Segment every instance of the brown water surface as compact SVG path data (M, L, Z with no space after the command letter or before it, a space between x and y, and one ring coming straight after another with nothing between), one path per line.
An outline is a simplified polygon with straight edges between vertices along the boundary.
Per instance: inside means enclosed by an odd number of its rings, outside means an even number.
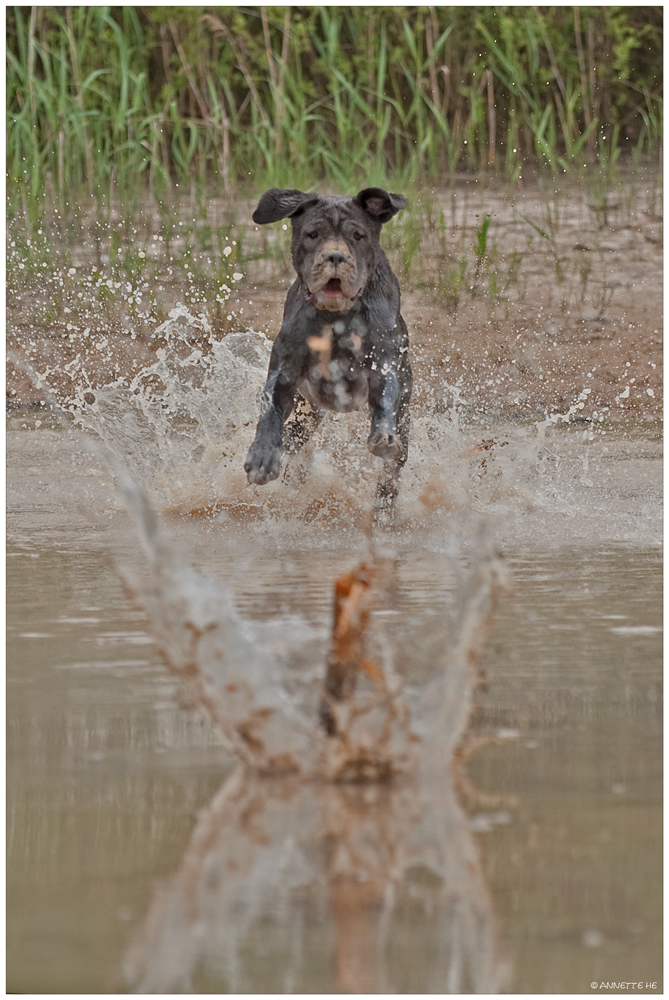
M504 547L514 589L500 600L484 662L487 688L478 690L463 753L482 743L457 775L417 800L415 788L319 788L229 779L235 766L212 727L177 696L177 686L154 651L144 616L128 604L113 564L141 565L132 532L104 466L75 435L23 431L9 434L8 661L8 987L13 992L106 992L136 986L152 992L564 992L588 992L590 981L661 981L661 568L659 547L606 536L612 518L590 542L565 535L563 545L523 545L512 526ZM300 612L313 627L328 628L333 577L355 564L360 549L296 545L246 524L173 517L169 529L180 549L212 578L231 583L240 609L251 621ZM395 632L454 598L453 561L415 536L396 539ZM442 830L441 848L429 847L435 829ZM427 850L437 851L438 865L427 864Z

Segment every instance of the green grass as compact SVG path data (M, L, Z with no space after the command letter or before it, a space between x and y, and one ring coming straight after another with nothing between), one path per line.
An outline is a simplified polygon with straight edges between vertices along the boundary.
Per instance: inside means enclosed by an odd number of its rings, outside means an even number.
M272 185L310 188L322 184L347 192L363 185L408 186L445 179L456 171L491 173L513 180L529 170L555 174L597 164L608 178L620 158L657 157L662 142L662 7L265 7L96 7L8 7L7 22L7 165L10 208L35 221L46 202L65 212L81 195L108 212L119 199L128 210L147 194L161 206L186 190L204 204L211 191L256 190Z

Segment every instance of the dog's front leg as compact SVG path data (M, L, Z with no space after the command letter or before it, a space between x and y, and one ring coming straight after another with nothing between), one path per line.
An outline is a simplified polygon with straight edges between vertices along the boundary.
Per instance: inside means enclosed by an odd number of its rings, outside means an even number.
M283 426L293 407L296 389L295 382L280 370L271 371L264 389L260 415L254 441L250 448L244 464L249 484L263 485L279 477L283 452Z

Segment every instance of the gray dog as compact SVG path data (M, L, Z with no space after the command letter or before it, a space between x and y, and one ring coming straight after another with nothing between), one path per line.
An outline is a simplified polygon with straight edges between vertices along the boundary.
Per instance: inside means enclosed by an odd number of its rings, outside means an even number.
M408 353L408 332L400 311L399 284L379 243L381 226L407 205L406 197L370 187L351 198L324 197L295 190L270 189L262 196L252 218L257 224L266 224L290 217L292 224L292 260L298 276L288 292L281 329L273 345L259 423L244 466L250 484L264 484L279 477L283 451L295 452L304 444L322 417L323 408L346 413L368 402L371 424L368 449L384 460L384 473L377 487L376 511L390 508L397 494L399 474L407 458L412 374ZM284 423L294 409L295 416L286 429L284 443Z

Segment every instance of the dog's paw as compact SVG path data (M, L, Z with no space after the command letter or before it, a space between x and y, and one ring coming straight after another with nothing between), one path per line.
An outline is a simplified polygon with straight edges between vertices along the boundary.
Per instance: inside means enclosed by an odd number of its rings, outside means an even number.
M282 455L282 448L264 444L258 444L254 442L249 451L244 464L244 468L249 483L255 485L263 485L278 478L280 471Z
M385 460L400 460L403 456L403 449L398 434L393 430L381 427L373 427L368 440L368 448L371 453Z

